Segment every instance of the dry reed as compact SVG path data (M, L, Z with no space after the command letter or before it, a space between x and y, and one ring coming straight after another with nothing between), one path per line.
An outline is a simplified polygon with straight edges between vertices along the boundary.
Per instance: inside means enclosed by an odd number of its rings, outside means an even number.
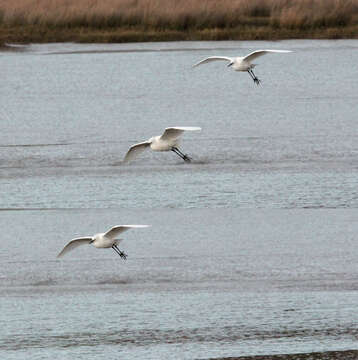
M141 33L144 38L162 34L179 39L190 38L216 38L233 38L237 37L260 38L266 34L270 37L291 37L295 34L306 33L315 38L320 33L339 35L356 37L358 24L358 0L74 0L0 0L0 34L6 34L6 29L18 28L20 33L30 28L33 33L42 32L46 41L46 34L60 34L70 34L72 29L82 29L81 33L88 33L90 28L92 34L111 34L115 37L121 33ZM12 39L17 34L13 33L8 38Z

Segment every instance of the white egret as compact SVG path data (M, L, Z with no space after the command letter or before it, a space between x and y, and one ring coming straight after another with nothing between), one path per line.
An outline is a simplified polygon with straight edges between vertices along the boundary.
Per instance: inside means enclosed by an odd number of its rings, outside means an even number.
M191 158L187 155L182 153L178 148L179 140L179 136L185 131L196 131L202 129L199 127L168 127L161 136L155 136L151 138L147 141L136 144L130 147L124 159L124 162L128 162L145 150L149 148L154 151L173 151L185 161L190 162Z
M225 61L229 62L228 67L231 66L236 71L244 71L249 73L255 83L259 85L261 81L257 78L252 69L257 65L250 63L255 59L265 54L270 53L288 53L293 51L285 50L257 50L243 57L234 57L212 56L204 59L193 65L195 67L200 65L206 63L214 61Z
M99 233L92 236L76 238L67 243L63 249L58 255L57 257L61 257L68 252L81 245L87 244L91 244L97 248L112 248L119 256L125 260L128 256L118 248L117 244L124 239L115 239L118 235L132 228L142 228L150 226L148 225L117 225L108 230L106 233Z

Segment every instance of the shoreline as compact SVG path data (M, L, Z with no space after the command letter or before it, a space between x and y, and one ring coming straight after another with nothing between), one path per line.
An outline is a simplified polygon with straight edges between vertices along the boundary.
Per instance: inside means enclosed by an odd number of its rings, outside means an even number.
M358 359L358 350L346 350L344 351L337 351L317 352L307 353L289 354L267 355L250 356L236 357L209 358L205 360L354 360Z
M266 26L257 27L245 26L227 29L213 28L198 30L191 30L183 31L166 29L162 30L152 29L147 29L134 27L128 28L113 28L77 27L73 28L61 27L54 27L37 25L13 26L8 25L4 26L0 26L0 47L6 47L6 43L17 44L40 43L72 42L83 43L119 43L142 42L177 41L209 41L232 40L246 41L261 40L273 41L295 39L358 39L358 26L320 28L316 29L304 30L277 28Z

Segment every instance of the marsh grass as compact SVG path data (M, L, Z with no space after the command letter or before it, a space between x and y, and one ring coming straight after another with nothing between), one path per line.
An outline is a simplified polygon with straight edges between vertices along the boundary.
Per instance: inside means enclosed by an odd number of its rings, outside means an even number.
M270 39L300 37L356 37L358 25L358 0L74 0L0 0L0 40L7 41L127 41L205 39Z

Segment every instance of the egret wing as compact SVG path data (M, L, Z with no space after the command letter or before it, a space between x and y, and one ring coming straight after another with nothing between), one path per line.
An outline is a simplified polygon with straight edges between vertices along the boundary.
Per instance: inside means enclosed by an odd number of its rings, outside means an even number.
M119 235L120 234L132 228L142 228L150 226L148 225L116 225L118 226L114 226L109 230L105 233L105 236L112 239Z
M62 256L68 252L72 250L81 245L88 244L93 240L92 237L83 237L79 238L76 238L67 243L63 249L57 256L57 258L58 258Z
M197 131L202 129L199 127L167 127L164 132L161 136L160 139L163 140L170 140L175 139L181 135L184 131Z
M126 162L130 161L136 157L140 154L146 149L150 146L150 142L146 141L146 142L139 143L132 146L130 148L125 156L124 160L122 161Z
M193 65L193 67L199 66L199 65L210 62L215 61L224 61L233 62L234 60L235 59L228 57L216 56L213 56L206 58Z
M246 61L250 62L259 57L268 53L288 53L293 51L285 50L257 50L247 55L242 59L245 61Z

